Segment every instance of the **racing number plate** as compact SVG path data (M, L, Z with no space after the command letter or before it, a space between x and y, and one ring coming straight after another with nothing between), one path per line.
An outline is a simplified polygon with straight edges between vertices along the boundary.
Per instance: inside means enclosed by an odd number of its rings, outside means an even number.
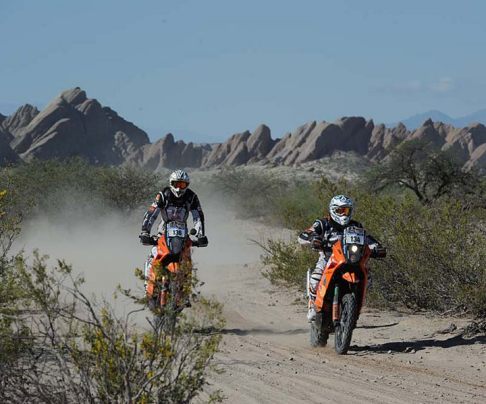
M170 237L185 237L186 235L186 230L185 225L174 222L172 222L167 225L167 236Z
M365 235L364 230L356 228L355 228L346 229L345 234L345 238L344 243L347 244L351 244L364 245L365 243Z

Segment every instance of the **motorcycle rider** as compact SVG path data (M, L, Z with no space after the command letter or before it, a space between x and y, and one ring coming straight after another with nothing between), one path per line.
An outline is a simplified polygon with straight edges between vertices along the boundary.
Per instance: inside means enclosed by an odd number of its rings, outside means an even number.
M158 235L164 234L166 222L173 221L186 223L190 212L193 220L193 226L196 231L197 243L199 247L206 247L209 241L205 235L205 230L204 215L197 194L188 188L190 183L190 179L187 173L182 170L177 170L172 172L169 178L169 185L159 192L157 194L154 201L144 215L142 225L142 230L139 237L142 244L147 245L153 245L153 240L150 234L151 229L160 212L162 221L158 227ZM149 279L150 273L152 269L150 263L157 253L156 245L152 250L148 263L145 267L145 279Z
M343 233L345 228L351 226L363 228L362 224L352 219L353 210L353 201L348 197L344 195L336 195L331 200L329 204L329 214L325 217L320 219L316 219L311 227L300 234L298 240L301 245L306 245L310 246L315 250L319 251L319 258L310 276L308 289L309 297L309 304L307 318L309 322L313 321L316 316L316 311L314 305L316 297L317 288L328 260L331 255L333 242ZM373 252L374 256L384 256L386 250L382 247L378 241L371 236L367 234L367 242L369 247Z

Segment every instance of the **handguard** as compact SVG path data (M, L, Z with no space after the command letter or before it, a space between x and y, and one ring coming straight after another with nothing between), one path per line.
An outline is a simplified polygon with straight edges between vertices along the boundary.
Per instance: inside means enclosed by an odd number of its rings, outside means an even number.
M208 238L206 236L202 236L197 239L197 246L200 247L207 247L208 245Z
M371 253L371 258L385 258L387 254L387 250L385 247L379 246L375 248L374 248Z
M149 234L143 233L139 235L140 242L144 245L151 246L157 245L157 239Z

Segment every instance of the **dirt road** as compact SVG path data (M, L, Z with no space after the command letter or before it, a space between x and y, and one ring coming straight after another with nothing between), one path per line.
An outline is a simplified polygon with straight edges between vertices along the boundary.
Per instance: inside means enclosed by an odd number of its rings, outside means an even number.
M351 351L345 357L334 353L332 337L327 348L312 349L308 342L308 325L305 318L305 304L299 295L277 289L261 276L259 260L260 249L247 239L258 239L269 235L290 237L280 230L264 228L245 221L236 221L232 213L207 202L206 207L209 248L196 250L194 256L200 277L205 283L201 293L214 296L224 304L227 323L221 351L215 360L225 372L212 378L213 388L220 388L230 403L399 403L459 402L486 403L486 337L478 337L467 340L455 333L436 333L448 328L452 322L459 328L465 323L456 319L433 318L368 311L362 315L354 334ZM56 225L43 220L33 221L19 245L29 251L35 247L54 258L63 257L87 277L89 290L109 298L117 283L138 290L143 286L133 275L133 268L142 264L148 249L138 244L139 223L126 221L121 215L102 220L84 221L73 226Z
M258 226L253 227L244 222L236 222L231 217L220 219L216 231L207 230L211 235L211 244L214 248L196 252L200 278L205 282L202 293L215 296L224 304L227 321L221 353L217 355L217 363L225 372L212 378L213 387L221 389L231 403L382 403L412 403L447 402L486 403L486 337L464 339L450 327L452 322L459 330L466 320L378 312L369 310L362 315L354 334L352 346L347 356L338 356L333 349L333 335L326 348L311 348L308 341L308 325L305 318L305 304L299 295L276 289L260 274L259 248L247 240L264 237L269 231Z

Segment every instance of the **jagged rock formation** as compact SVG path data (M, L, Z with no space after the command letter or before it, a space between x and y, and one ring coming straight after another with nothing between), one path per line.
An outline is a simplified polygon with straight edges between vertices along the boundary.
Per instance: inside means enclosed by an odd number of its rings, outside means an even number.
M281 164L289 165L302 163L331 155L335 150L346 151L353 151L359 154L365 154L367 150L373 127L373 121L367 122L364 118L358 117L345 118L345 117L334 123L322 122L318 123L314 121L298 128L295 132L287 134L284 138L280 140L270 152L268 156L269 160Z
M11 139L12 139L35 118L35 116L39 114L39 110L35 107L29 104L26 104L18 108L16 112L10 116L5 118L0 124L0 129L9 135Z
M10 144L14 151L23 159L40 158L38 159L65 158L73 156L80 156L95 164L122 164L128 157L145 144L150 143L147 134L136 126L120 117L112 109L102 106L96 99L88 99L85 92L78 87L64 92L57 97L40 113L31 106L24 106L11 117L7 118L2 124L13 137Z
M389 151L408 137L411 134L401 122L395 128L386 128L384 124L377 125L373 129L368 148L367 157L374 161L378 161L386 157Z
M273 140L268 126L261 124L252 134L248 131L232 135L226 142L216 145L211 151L203 160L203 166L210 167L222 165L225 166L238 166L257 162L266 161L268 154L277 142L277 140Z
M127 164L134 164L152 171L156 171L162 168L195 167L201 167L203 158L212 148L208 145L195 145L191 142L187 144L180 140L175 142L173 135L169 133L163 138L152 144L147 144L131 155L127 160Z
M205 168L244 165L248 164L297 165L329 156L336 152L352 152L364 158L375 161L383 160L397 145L406 140L418 139L454 154L467 168L476 167L486 170L486 127L481 124L472 124L463 128L456 128L448 124L427 120L417 130L409 131L402 123L390 129L381 124L375 126L372 120L367 121L361 117L344 117L335 122L309 122L286 134L280 139L272 139L270 128L262 124L252 132L246 131L232 135L227 141L216 145L186 143L170 134L151 144L146 133L131 123L118 116L110 107L103 107L97 100L87 98L86 93L78 87L63 92L57 97L41 112L31 105L24 105L8 118L0 114L0 165L19 160L61 158L80 156L93 163L110 165L131 164L150 170L184 167Z
M484 145L486 144L486 127L482 124L478 123L474 123L464 128L456 128L450 125L439 122L434 122L429 119L419 128L410 134L406 139L419 139L438 148L451 152L459 161L463 162L466 168L478 167L483 169L486 168L486 158Z
M18 156L11 148L8 141L2 132L0 130L0 166L4 166L9 164L18 162L19 161L19 157Z
M19 161L19 157L11 148L9 144L13 137L9 132L4 129L3 125L7 117L1 114L0 115L0 166L9 165L7 164L15 163Z

